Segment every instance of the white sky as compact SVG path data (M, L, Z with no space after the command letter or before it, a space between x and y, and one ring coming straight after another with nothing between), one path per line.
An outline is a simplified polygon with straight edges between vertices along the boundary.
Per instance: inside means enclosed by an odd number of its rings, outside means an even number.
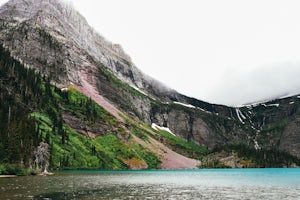
M110 41L120 44L131 57L133 61L141 70L171 87L185 94L214 103L218 103L230 105L236 105L255 101L286 93L300 92L300 31L300 1L282 0L253 0L249 1L235 0L120 0L72 0L73 4L96 30Z

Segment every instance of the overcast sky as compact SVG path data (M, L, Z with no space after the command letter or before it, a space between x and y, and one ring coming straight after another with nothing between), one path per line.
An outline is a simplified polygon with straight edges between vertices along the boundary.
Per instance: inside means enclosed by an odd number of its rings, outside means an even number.
M289 93L300 92L300 1L253 0L249 1L235 0L119 0L72 0L73 4L96 30L110 41L121 44L125 50L131 57L136 66L146 73L182 93L210 102L231 105L238 105Z

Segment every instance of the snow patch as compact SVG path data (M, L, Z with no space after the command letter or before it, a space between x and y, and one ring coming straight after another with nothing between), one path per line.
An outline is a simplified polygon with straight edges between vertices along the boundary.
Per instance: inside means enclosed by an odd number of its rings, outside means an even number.
M61 88L61 92L67 92L68 90L68 88Z
M263 106L268 107L279 107L280 104L262 104Z
M294 104L294 101L293 101L289 103L290 105Z
M252 106L250 105L245 106L249 109L252 109Z
M190 104L187 104L179 102L174 102L172 103L180 105L190 108L196 108L196 107Z
M298 93L293 92L295 93L292 93L279 97L279 99L283 99L295 96L296 95L300 93L297 92Z
M196 107L190 104L187 104L179 102L174 101L173 103L179 105L190 108L194 109L198 109L209 114L212 114L212 112L206 110L199 107ZM214 113L214 114L219 115L218 113Z
M131 85L132 88L145 95L145 96L149 96L149 95L138 88L134 86Z
M262 100L255 102L245 104L241 105L235 106L236 108L247 107L249 109L251 109L260 105L264 104L273 100L275 100L275 98L273 99L268 99ZM277 97L276 99L278 99Z
M246 118L238 108L236 108L236 113L239 120L242 124L246 124L245 123L243 120L243 119L247 119Z
M174 136L177 136L167 127L163 127L156 125L158 124L152 123L151 128L152 126L152 129L159 131L160 130L167 131L168 132Z
M136 90L140 93L150 98L155 101L158 100L152 96L151 96L137 87L132 85L129 86Z
M195 107L198 109L209 114L212 114L212 112L205 110L199 107Z
M256 150L260 150L261 148L256 140L254 138L253 142L254 140L254 147Z

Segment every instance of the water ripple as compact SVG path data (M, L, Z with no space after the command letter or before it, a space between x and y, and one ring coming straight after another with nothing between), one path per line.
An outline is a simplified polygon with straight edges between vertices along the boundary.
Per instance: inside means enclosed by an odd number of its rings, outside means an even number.
M249 169L247 170L193 170L171 171L81 171L57 173L55 176L45 177L23 177L0 180L1 199L32 199L36 200L77 199L85 200L102 199L180 199L233 199L252 200L263 199L288 200L299 199L300 193L300 169L263 169L253 170Z

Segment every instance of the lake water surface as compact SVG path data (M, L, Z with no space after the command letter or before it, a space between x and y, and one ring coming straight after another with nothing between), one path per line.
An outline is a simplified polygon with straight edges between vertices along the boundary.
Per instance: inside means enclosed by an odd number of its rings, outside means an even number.
M215 200L220 199L281 199L300 199L300 169L210 169L204 170L156 170L134 171L72 171L56 172L55 176L42 177L38 176L9 178L0 178L0 199L56 199L117 199L211 199Z

